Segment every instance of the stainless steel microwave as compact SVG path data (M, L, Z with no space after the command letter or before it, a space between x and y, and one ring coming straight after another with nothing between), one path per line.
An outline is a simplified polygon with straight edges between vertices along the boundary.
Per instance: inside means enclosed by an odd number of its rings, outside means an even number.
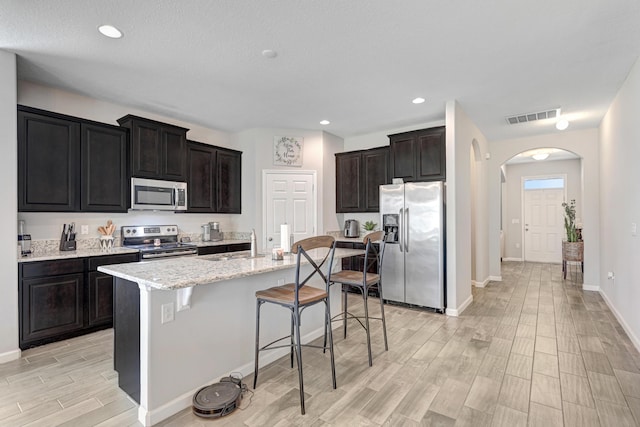
M136 210L153 210L176 211L187 211L187 184L184 182L178 182L139 178L131 178L131 209Z

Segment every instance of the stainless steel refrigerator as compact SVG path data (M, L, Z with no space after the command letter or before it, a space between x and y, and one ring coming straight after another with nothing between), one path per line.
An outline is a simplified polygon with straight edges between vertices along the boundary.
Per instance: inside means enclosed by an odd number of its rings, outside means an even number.
M387 241L382 268L383 292L384 299L442 310L446 307L445 301L444 238L444 182L438 181L384 185L380 186L380 220L387 235Z

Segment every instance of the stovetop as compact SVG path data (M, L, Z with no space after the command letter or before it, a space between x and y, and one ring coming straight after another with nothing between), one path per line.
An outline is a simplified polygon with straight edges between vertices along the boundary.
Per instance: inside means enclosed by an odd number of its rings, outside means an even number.
M177 225L146 225L144 226L124 226L121 228L122 242L122 246L140 250L143 258L163 257L168 256L191 255L197 253L197 245L190 243L182 243L178 242L178 229Z

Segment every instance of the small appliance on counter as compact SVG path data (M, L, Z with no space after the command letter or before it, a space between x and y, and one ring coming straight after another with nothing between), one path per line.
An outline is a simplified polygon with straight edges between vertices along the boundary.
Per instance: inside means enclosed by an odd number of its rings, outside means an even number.
M220 230L220 226L219 222L211 222L209 223L210 227L210 240L213 241L222 241L223 239L223 235L221 231Z
M203 242L207 242L211 240L211 227L209 223L205 224L204 224L201 226L202 230L202 240Z
M358 221L356 220L350 219L345 221L344 230L344 236L348 238L355 238L359 237L360 225Z
M76 251L76 243L75 222L70 224L63 224L63 228L60 241L59 250L62 251Z
M31 236L25 233L25 220L18 220L18 242L20 246L21 255L24 256L31 254Z

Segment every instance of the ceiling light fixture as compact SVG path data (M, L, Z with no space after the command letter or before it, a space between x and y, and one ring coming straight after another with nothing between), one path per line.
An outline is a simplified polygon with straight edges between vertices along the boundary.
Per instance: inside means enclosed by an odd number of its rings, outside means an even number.
M98 27L99 32L105 36L110 38L117 39L123 37L123 33L117 28L111 25L102 25Z
M549 157L549 153L539 153L531 156L533 159L538 160L544 160L548 158Z
M321 120L319 123L322 125L326 125L330 124L330 121L325 119L326 120Z
M556 128L559 130L564 130L568 128L569 124L569 122L565 119L560 119L556 124Z
M272 59L276 57L278 55L276 51L269 49L267 49L262 51L262 55L267 58Z
M415 104L420 104L425 102L425 99L421 97L418 97L414 99L411 101Z

